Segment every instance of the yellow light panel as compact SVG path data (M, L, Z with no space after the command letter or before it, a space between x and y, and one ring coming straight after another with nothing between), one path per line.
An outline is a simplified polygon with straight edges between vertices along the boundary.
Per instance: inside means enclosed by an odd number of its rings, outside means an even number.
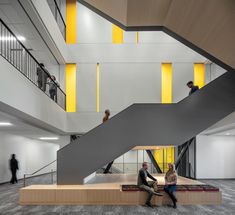
M69 112L76 112L76 64L66 64L66 72L65 70L66 76L66 87L65 85L66 91L66 111Z
M200 88L204 86L205 84L205 65L202 63L195 63L194 66L194 84L198 86Z
M170 63L162 63L162 92L161 90L162 98L162 103L172 103L172 64Z
M139 32L136 32L136 44L140 43L139 42Z
M66 0L66 43L69 44L75 44L76 42L76 0Z
M113 44L123 44L123 30L117 26L113 24L112 25L112 40Z

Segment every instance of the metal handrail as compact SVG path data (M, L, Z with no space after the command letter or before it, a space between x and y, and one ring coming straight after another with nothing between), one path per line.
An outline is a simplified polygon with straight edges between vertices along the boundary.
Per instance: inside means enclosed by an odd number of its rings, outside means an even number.
M28 176L32 176L44 169L57 161L58 160L55 160L49 163L50 164L45 165L39 169L32 173L25 173L24 176L24 181L23 185L25 188L26 184L26 177ZM46 173L51 173L51 181L53 184L53 175L54 171L52 170L49 172Z

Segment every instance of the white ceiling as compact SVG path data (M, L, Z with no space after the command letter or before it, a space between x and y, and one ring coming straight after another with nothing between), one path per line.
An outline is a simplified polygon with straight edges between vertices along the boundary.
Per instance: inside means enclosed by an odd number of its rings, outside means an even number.
M56 143L62 145L68 144L69 138L68 136L63 136L47 131L37 127L31 125L17 118L2 112L0 112L0 122L9 122L13 124L12 126L0 126L0 131L8 133L14 135L25 137L30 139L41 140L38 138L43 137L58 137L58 140L44 140L46 141L40 140L43 142L47 142Z
M33 49L30 51L33 55L40 63L44 63L46 65L57 65L57 63L55 59L50 51L40 36L39 32L36 29L20 5L17 0L0 0L0 17L14 33L18 36L23 36L27 39L22 43L29 49Z

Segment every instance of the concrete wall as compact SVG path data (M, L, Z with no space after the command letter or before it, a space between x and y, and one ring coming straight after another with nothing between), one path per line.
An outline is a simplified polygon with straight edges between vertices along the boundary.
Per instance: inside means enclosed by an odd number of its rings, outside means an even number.
M203 179L209 178L214 179L218 179L235 178L234 164L235 144L235 136L213 136L200 135L197 136L196 157L196 175L198 179L202 178Z
M11 174L9 168L9 159L11 154L15 153L16 157L19 162L18 178L23 178L24 173L32 173L56 159L56 152L59 148L59 144L48 143L27 138L10 134L4 132L0 132L0 140L1 138L0 146L1 150L0 151L0 183L6 182L10 181ZM51 169L55 170L57 165L52 165L37 174L42 174L51 171Z
M214 63L209 63L211 64L206 64L205 69L206 67L205 80L206 84L207 84L220 76L226 72L226 70L225 70Z

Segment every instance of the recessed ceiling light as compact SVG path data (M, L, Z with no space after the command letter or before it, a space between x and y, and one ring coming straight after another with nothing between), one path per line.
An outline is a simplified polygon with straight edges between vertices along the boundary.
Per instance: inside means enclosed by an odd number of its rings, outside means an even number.
M21 36L17 36L17 39L21 41L25 41L27 39L25 37Z
M41 137L38 139L43 140L58 140L60 138L56 137Z
M230 135L229 131L228 133L227 131L226 135Z
M0 126L12 126L13 124L9 122L0 122Z

